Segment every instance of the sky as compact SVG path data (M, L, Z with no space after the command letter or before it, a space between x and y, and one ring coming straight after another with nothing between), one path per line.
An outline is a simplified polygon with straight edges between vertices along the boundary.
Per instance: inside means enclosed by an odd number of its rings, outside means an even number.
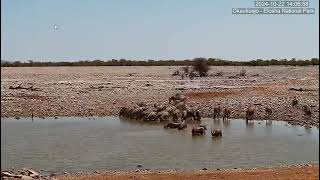
M319 57L319 2L315 0L310 0L310 8L316 8L316 14L312 15L236 15L232 14L232 8L249 8L254 7L254 0L243 0L239 1L223 0L218 1L212 0L135 0L49 0L1 0L1 59L9 61L25 61L30 59L38 61L65 61L94 60L99 59L104 60L126 58L124 59L144 60L175 59L179 60L190 59L197 57L216 58L245 61L256 59L287 58L308 59L314 57ZM53 29L56 24L58 29Z

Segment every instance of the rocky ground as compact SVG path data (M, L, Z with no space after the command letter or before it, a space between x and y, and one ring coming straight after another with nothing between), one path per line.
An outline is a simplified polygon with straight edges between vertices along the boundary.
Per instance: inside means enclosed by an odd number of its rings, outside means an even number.
M1 117L30 117L33 113L35 117L72 116L90 116L95 115L100 116L117 115L122 106L130 107L136 102L144 102L151 105L156 102L160 103L167 102L169 97L179 92L187 96L189 105L200 109L202 116L210 116L214 107L219 105L228 107L232 109L231 118L238 118L244 117L246 108L250 105L254 105L257 110L256 119L265 119L264 107L268 106L274 109L270 119L287 121L302 125L319 125L319 71L318 66L301 67L281 66L257 67L241 67L223 66L211 67L209 77L201 78L197 77L193 80L186 79L182 80L180 76L172 76L173 72L180 68L175 66L169 67L154 67L149 67L17 67L1 68ZM311 117L304 116L302 105L310 105L312 113ZM291 102L295 95L299 101L298 107L291 107ZM238 76L241 69L246 69L246 76ZM222 72L222 76L216 76L218 72ZM23 88L14 89L19 86Z
M45 176L41 174L40 173L35 171L30 168L23 168L19 170L12 168L10 169L2 171L1 169L1 180L14 179L31 180L39 179L43 180L48 179L53 179L48 176Z

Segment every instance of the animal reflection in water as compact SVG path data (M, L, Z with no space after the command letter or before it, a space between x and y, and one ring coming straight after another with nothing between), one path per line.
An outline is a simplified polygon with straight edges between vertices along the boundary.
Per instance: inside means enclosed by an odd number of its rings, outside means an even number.
M221 124L222 123L218 120L213 120L213 124L216 126L220 126Z
M252 128L254 125L254 121L246 121L246 127Z
M224 128L225 126L226 128L230 126L230 120L225 120L227 121L223 121Z
M272 120L266 120L266 126L271 126L272 124Z

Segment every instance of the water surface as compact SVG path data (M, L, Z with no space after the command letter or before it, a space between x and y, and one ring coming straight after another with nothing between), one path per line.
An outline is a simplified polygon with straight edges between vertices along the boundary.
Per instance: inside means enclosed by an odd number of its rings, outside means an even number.
M291 126L283 122L274 122L269 126L263 121L248 125L242 120L231 120L229 124L214 122L209 118L203 122L209 126L206 136L191 136L192 125L189 125L187 130L181 131L174 129L164 129L162 124L146 124L124 120L114 117L95 118L90 120L78 117L68 118L62 117L58 119L35 119L32 123L31 119L1 119L1 168L5 169L13 166L17 168L26 167L31 167L38 170L42 169L48 172L57 172L91 170L128 170L137 169L137 164L142 164L143 168L158 169L177 169L181 170L209 168L219 168L277 166L283 164L310 163L319 163L319 132L317 128L308 129L298 126ZM210 132L210 126L217 128L223 128L223 138L212 138Z

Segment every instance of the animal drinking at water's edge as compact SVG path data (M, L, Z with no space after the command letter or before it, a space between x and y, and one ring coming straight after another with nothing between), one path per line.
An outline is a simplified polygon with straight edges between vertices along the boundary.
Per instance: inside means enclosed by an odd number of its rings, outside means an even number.
M171 122L164 125L164 128L178 128L176 129L181 130L187 128L187 125L185 121L181 121L183 122Z
M164 125L164 128L179 128L180 127L180 123L177 123L171 122L169 123Z
M224 121L227 120L225 121L229 120L231 112L232 111L228 108L224 108L223 113L223 121Z
M154 121L156 121L157 117L157 113L153 111L149 113L147 117L147 120Z
M199 110L196 110L195 113L195 120L200 121L201 120L201 116Z
M272 109L269 107L265 107L266 116L269 117L270 117L272 113Z
M215 107L214 110L213 118L215 121L216 117L218 120L222 110L221 106L217 106L219 107Z
M179 125L178 130L181 130L187 128L187 126L186 121L182 121L180 124L180 127Z
M211 129L212 138L213 137L222 137L222 130L220 129L212 129L214 130Z
M205 130L207 130L207 125L201 125L198 127L201 127Z
M192 135L205 135L205 128L203 127L193 127L192 131Z
M250 108L249 106L246 112L246 122L248 122L248 120L253 120L254 116L255 109L254 108L254 107L250 106Z

